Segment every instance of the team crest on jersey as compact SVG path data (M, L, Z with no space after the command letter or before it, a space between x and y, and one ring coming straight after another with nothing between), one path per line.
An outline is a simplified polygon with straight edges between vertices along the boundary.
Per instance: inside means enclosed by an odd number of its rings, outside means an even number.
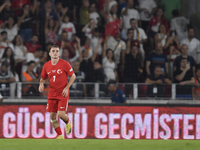
M59 74L63 73L62 72L61 69L58 69L57 72Z
M55 71L57 70L52 70L53 73L57 72Z

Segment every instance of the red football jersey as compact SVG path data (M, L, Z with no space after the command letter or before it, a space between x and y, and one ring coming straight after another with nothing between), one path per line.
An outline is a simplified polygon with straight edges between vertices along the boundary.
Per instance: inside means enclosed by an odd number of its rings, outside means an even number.
M53 99L61 97L63 98L62 93L63 89L67 86L68 80L68 76L71 76L74 72L72 68L68 62L62 59L59 59L58 63L56 65L52 65L51 62L51 60L44 64L41 75L41 78L45 80L48 76L50 84L50 89L48 93L48 99Z

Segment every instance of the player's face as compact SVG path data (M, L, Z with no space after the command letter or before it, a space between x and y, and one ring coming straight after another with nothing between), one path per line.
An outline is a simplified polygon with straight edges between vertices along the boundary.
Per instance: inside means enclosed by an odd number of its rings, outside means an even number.
M50 53L49 51L49 56L50 54L51 59L58 59L60 55L60 53L59 48L53 48L55 47L51 48Z

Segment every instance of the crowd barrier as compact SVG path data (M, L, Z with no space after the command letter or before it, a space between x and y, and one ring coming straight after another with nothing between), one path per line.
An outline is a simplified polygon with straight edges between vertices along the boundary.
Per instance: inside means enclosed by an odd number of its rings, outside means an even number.
M195 86L196 85L192 85L166 84L159 84L159 85L140 83L120 83L116 85L123 90L126 95L127 99L160 99L169 99L173 100L178 99L185 99L190 100L194 99L192 95L192 91ZM49 89L49 84L45 84L45 90L42 94L38 92L38 88L39 84L37 83L17 82L19 83L15 83L10 86L10 92L8 92L9 88L0 88L0 93L6 98L38 98L38 97L42 99L47 97ZM105 83L74 83L71 88L70 91L70 98L78 99L85 98L85 94L87 97L89 99L109 98L110 97L108 89L108 85ZM85 88L86 90L83 89ZM83 92L86 91L88 92Z
M200 139L200 111L199 106L163 106L148 106L142 105L138 106L128 105L130 106L121 105L123 106L115 105L76 105L74 104L69 106L67 113L72 124L72 131L68 136L65 132L65 124L60 120L61 129L64 137L68 139L117 139L192 139ZM42 104L31 104L33 105L21 104L17 105L12 104L6 105L0 105L1 114L0 117L0 138L56 138L57 135L53 129L50 120L50 114L46 110L46 105Z

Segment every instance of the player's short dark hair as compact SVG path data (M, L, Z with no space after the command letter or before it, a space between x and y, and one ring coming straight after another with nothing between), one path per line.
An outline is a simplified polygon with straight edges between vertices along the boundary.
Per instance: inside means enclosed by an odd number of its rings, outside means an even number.
M52 45L49 50L49 53L51 49L54 48L58 48L59 50L59 46L55 45Z
M131 18L130 20L130 24L131 22L137 20L135 18Z
M28 62L27 65L29 66L34 63L35 65L35 61L32 60Z

